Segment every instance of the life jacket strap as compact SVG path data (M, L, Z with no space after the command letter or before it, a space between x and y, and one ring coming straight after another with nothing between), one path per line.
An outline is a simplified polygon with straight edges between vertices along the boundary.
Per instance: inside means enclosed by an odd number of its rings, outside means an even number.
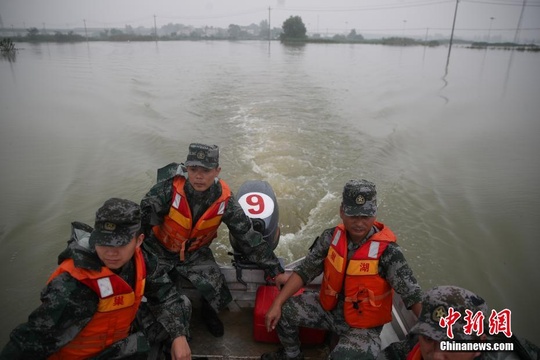
M377 303L376 301L380 301L381 300L392 294L392 289L380 295L375 296L374 292L371 289L361 288L354 296L350 297L345 297L344 301L353 303L364 302L369 302L371 306L376 307L380 307L382 304L382 302ZM367 296L364 295L367 291ZM363 294L364 296L358 296Z
M188 251L192 251L211 241L217 233L217 229L213 230L213 231L202 237L194 239L191 239L187 242L189 242Z
M328 296L337 297L339 296L338 292L333 289L329 283L328 278L326 274L324 274L325 281L326 283L326 287L324 290L324 294Z
M184 242L181 242L181 248L179 252L180 261L183 262L185 259L185 248L186 242L182 241Z

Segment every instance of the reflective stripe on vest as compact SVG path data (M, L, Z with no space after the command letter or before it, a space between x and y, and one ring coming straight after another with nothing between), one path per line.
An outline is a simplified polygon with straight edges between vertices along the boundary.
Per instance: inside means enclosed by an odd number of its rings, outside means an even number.
M338 225L335 229L324 265L324 273L320 293L320 301L323 308L328 311L332 310L337 305L339 294L344 293L344 311L345 319L351 327L366 328L378 326L391 321L392 289L386 281L378 275L378 266L380 257L390 242L395 242L396 238L389 228L385 227L382 223L374 222L379 231L357 249L349 261L347 261L348 253L346 231L343 224Z
M177 175L173 181L173 192L172 203L168 215L165 216L162 224L153 227L153 232L156 237L169 251L178 252L181 260L185 260L185 251L193 251L209 243L217 236L217 232L228 201L231 195L230 187L223 180L219 180L221 185L222 191L221 196L207 209L194 226L192 222L192 214L186 196L184 189L186 178Z

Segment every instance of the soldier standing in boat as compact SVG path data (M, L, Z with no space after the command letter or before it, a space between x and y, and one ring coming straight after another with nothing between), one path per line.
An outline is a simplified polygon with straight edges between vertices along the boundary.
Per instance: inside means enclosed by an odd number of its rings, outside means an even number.
M141 202L143 225L148 236L144 246L158 255L173 279L186 278L195 286L202 296L202 318L211 334L217 337L224 336L224 327L217 314L232 301L232 296L223 276L210 248L210 244L217 235L218 228L222 222L226 224L230 233L237 241L236 245L247 260L258 265L268 278L274 278L277 285L284 283L287 278L281 265L269 245L263 238L262 234L254 230L251 221L244 212L225 181L219 178L220 170L218 145L190 144L186 162L182 164L173 163L158 171L158 181L149 191Z
M342 221L338 226L325 230L315 241L302 264L295 269L266 314L265 319L267 330L277 329L278 336L283 347L276 352L263 354L260 359L299 360L304 358L300 345L298 327L303 326L330 330L340 338L330 354L330 359L375 359L379 352L381 344L380 335L383 325L392 320L392 295L394 290L400 294L405 305L418 316L420 312L422 291L396 240L394 233L382 223L376 221L377 204L375 183L364 180L350 180L344 187L339 213ZM292 295L322 273L323 277L320 293L306 292L298 296Z

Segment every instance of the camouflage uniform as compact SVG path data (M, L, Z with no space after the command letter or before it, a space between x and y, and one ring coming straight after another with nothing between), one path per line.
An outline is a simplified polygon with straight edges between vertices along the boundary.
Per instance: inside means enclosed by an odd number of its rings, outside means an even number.
M86 285L72 277L69 273L65 272L52 279L41 292L41 305L30 314L27 322L16 327L12 332L8 343L0 354L0 359L44 359L57 352L74 338L89 322L96 312L99 300L98 295ZM170 340L182 335L187 335L191 311L188 299L179 295L174 285L158 266L158 260L154 255L143 252L147 270L145 293L148 304L159 320L153 327L167 333ZM91 270L100 271L103 264L94 250L94 245L103 243L105 238L91 237L92 227L75 221L72 225L72 234L67 247L58 257L59 264L68 259L73 259L76 267ZM149 347L148 338L140 331L134 331L130 336L113 344L98 355L94 359L125 359L146 358ZM135 282L135 263L133 258L116 273L133 287Z
M344 319L343 308L343 296L341 295L337 305L332 311L325 311L320 304L318 293L310 292L305 292L301 295L291 297L282 306L281 317L276 328L281 343L285 349L287 354L300 354L300 342L298 336L298 326L329 329L339 336L339 341L330 354L330 359L374 359L380 351L380 334L382 330L382 326L371 328L351 328ZM395 243L390 243L379 259L378 271L380 275L401 295L405 305L409 307L421 301L422 292L399 246ZM374 184L363 180L359 181L354 180L347 183L344 189L342 206L348 216L376 216L376 194ZM324 271L324 262L329 250L335 228L325 229L311 246L310 251L300 266L294 270L302 279L305 284L309 283ZM349 261L357 249L379 230L374 225L362 242L355 244L348 238L348 255Z
M168 269L171 278L177 279L181 276L187 278L217 312L223 308L232 300L232 296L226 284L225 279L215 260L209 245L201 247L195 251L185 253L185 260L181 262L178 253L171 252L162 245L152 232L151 227L160 224L168 213L172 202L173 190L172 184L175 176L186 176L184 166L173 163L160 170L163 176L172 175L154 185L141 201L142 221L145 232L148 236L143 245L159 256L161 260ZM284 271L272 250L264 240L261 233L255 231L250 220L245 214L235 197L231 194L221 221L226 224L230 233L237 241L236 250L245 255L246 259L256 264L265 271L267 276L273 277ZM206 192L198 193L187 180L184 189L193 217L193 225L219 197L222 191L221 184L216 181Z
M299 296L292 297L282 306L282 315L277 327L277 331L282 345L292 353L301 346L298 337L298 326L303 326L328 329L340 336L339 342L330 355L332 359L344 359L375 358L380 349L380 334L382 327L367 329L352 328L345 322L343 312L343 298L339 301L337 306L330 312L325 311L319 303L318 293L306 292ZM421 290L408 265L399 246L391 242L379 260L379 274L390 283L393 288L402 296L404 303L408 307L420 301L421 297ZM335 228L331 228L324 231L315 241L303 263L294 271L303 279L304 283L308 283L322 273L324 263ZM350 257L361 244L356 246L350 241L348 253ZM376 231L373 229L368 237Z
M381 351L376 360L398 360L405 359L412 350L418 343L418 336L420 335L439 342L449 340L446 328L440 326L438 320L443 316L448 316L448 308L452 307L457 312L461 314L460 318L453 324L452 329L454 340L465 341L480 341L479 334L473 333L468 335L464 333L464 327L467 323L464 319L466 309L471 311L475 314L480 310L484 316L484 333L487 337L486 341L509 342L514 342L514 352L483 352L476 359L490 360L503 359L540 359L540 348L525 339L514 336L510 339L492 336L487 332L488 326L487 320L490 314L487 304L481 297L465 289L454 286L438 286L429 290L424 294L422 302L422 311L416 325L410 331L405 340L391 344Z

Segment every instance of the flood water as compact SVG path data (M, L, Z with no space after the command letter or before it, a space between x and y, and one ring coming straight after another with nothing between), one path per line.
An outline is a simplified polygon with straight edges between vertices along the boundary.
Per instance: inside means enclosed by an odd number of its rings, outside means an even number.
M452 284L478 292L495 310L511 309L512 331L540 345L539 322L540 285L538 267L540 223L540 169L538 137L540 133L540 53L453 48L447 69L448 48L398 47L372 45L316 44L292 47L273 42L185 42L46 44L22 44L14 62L0 59L0 309L1 313L0 346L4 345L12 328L23 321L39 303L39 293L56 264L56 257L68 241L72 220L93 224L95 210L109 197L123 197L138 202L155 181L156 169L174 161L184 161L190 141L217 144L221 149L221 176L236 190L244 180L259 179L270 182L278 199L282 238L275 252L289 261L304 255L316 236L339 221L338 210L343 183L352 178L365 178L377 183L379 194L379 219L394 230L423 288ZM229 263L227 230L223 227L214 246L220 262Z

